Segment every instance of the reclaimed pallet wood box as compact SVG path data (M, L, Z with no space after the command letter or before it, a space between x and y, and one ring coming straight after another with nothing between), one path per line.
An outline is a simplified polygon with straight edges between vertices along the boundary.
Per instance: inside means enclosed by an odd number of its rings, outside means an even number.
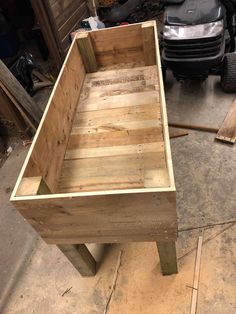
M92 275L95 271L95 263L84 243L104 243L154 241L157 245L163 274L177 273L175 245L177 234L176 193L172 166L166 109L156 26L154 21L144 23L83 33L79 33L74 40L63 66L39 127L11 197L13 204L47 243L57 245L83 275Z

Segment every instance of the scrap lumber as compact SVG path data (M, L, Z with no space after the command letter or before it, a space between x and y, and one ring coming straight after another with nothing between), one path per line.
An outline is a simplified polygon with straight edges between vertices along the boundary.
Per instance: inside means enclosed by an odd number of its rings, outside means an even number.
M202 246L203 240L203 236L199 236L197 250L195 265L194 278L192 290L192 297L190 314L195 314L196 312L197 307L197 303L198 291L200 274L201 258Z
M0 82L0 86L2 90L5 94L5 95L11 102L11 106L13 109L13 111L15 106L15 115L17 115L17 110L18 112L18 116L21 116L27 125L31 127L32 129L32 130L36 131L37 127L37 123L34 120L30 119L30 118L24 110L18 103L1 81ZM12 119L14 123L15 119L12 115ZM24 129L25 131L25 128Z
M40 109L29 95L21 85L10 71L0 59L0 81L20 105L28 114L28 115L32 117L35 122L39 123L42 115L42 111Z
M168 123L169 127L180 128L194 130L200 131L213 133L217 133L219 129L220 128L211 127L200 125L196 125L180 123L172 122L170 122Z
M182 131L184 130L180 129L169 128L169 135L170 139L174 138L181 137L185 136L189 134L187 131Z
M24 132L26 130L27 126L24 120L12 103L11 101L0 87L0 114L5 120L13 122L15 125L19 130Z
M230 108L223 122L223 123L218 132L216 138L218 140L232 144L234 144L236 140L236 99L235 99Z

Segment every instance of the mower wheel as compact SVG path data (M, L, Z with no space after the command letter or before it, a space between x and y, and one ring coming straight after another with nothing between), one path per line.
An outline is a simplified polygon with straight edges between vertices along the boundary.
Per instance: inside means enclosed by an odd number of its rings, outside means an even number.
M236 92L236 53L229 53L225 55L223 63L223 67L221 75L221 86L224 92L229 93Z

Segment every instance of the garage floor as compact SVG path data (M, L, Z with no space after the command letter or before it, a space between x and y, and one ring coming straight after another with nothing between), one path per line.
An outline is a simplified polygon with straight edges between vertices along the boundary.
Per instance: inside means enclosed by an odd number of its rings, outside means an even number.
M236 157L236 146L230 146L214 141L214 134L190 131L188 136L171 140L172 151L177 190L179 229L179 237L177 245L177 251L179 263L179 274L167 277L161 276L159 261L154 243L138 243L102 246L90 245L91 249L95 254L99 267L97 275L93 278L82 278L55 246L48 246L36 236L34 232L8 202L9 197L26 152L25 148L17 147L0 171L1 182L0 197L2 202L0 216L1 220L0 241L0 272L2 277L0 281L1 313L67 314L71 313L86 314L104 313L115 314L119 313L150 314L178 314L189 313L190 309L197 242L199 235L203 232L204 242L202 250L200 280L197 313L232 314L236 313L236 271L235 262L236 258L235 193L236 177L235 173ZM169 74L166 92L169 121L206 125L216 127L221 124L235 96L223 94L220 89L217 77L212 77L202 84L186 83L182 85L174 81ZM118 259L121 253L121 258L115 289L106 312L106 307L109 297Z

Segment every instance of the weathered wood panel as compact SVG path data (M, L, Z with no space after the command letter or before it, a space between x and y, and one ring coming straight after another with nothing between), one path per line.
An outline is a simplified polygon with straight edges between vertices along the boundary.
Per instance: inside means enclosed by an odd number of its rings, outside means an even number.
M51 96L47 107L45 111L44 117L36 136L37 140L33 144L31 148L31 154L24 175L26 177L42 176L52 193L55 193L57 189L58 180L68 140L77 103L85 76L85 71L79 51L76 43L74 43L62 69L60 76Z
M111 65L122 63L139 62L144 60L142 33L141 24L125 27L111 28L93 32L90 33L98 65L104 67Z
M14 204L19 210L23 216L27 219L47 243L56 244L74 244L94 242L99 243L124 242L135 241L166 241L175 240L177 236L176 197L174 192L158 192L156 193L144 193L124 194L93 196L74 197L68 198L67 197L29 200L15 201Z

